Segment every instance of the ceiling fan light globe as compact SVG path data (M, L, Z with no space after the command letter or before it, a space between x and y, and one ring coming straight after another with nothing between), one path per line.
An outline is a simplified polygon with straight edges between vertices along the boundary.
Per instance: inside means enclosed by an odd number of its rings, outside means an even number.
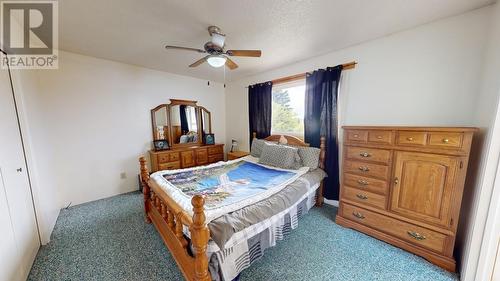
M207 59L207 61L209 65L215 68L218 68L224 66L226 62L226 57L222 56L214 55L213 56L209 56Z

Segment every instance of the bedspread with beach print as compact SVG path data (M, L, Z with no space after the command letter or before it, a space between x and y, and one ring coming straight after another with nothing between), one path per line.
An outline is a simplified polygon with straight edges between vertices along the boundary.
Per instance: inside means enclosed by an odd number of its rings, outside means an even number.
M308 169L292 170L285 170L263 165L240 159L227 162L221 162L204 167L198 167L187 169L168 171L160 171L151 176L178 203L189 213L192 213L192 207L190 203L192 196L199 194L205 196L205 208L208 221L226 213L231 212L264 199L279 191L305 173ZM164 183L159 182L159 172Z

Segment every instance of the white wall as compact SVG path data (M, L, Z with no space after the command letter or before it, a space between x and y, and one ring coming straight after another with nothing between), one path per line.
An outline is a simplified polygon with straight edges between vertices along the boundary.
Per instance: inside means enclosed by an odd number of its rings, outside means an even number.
M495 4L493 8L488 37L484 54L481 84L477 97L474 120L474 125L480 128L480 132L477 136L472 148L477 153L472 154L469 166L471 170L468 176L464 196L465 200L462 205L461 222L457 239L457 249L463 253L462 264L467 265L461 269L463 280L485 280L483 271L476 274L481 246L485 250L482 240L491 198L495 176L500 155L500 144L498 140L500 136L500 132L493 132L495 117L497 112L500 90L500 4ZM487 270L487 266L492 266L492 261L483 261L478 264ZM492 137L496 133L497 142L492 142ZM500 130L500 124L496 124L497 130Z
M33 136L33 146L38 160L39 174L52 181L57 188L59 198L58 207L78 204L138 189L138 157L146 154L151 147L152 135L150 110L161 103L168 103L170 98L195 100L212 112L213 131L217 139L225 141L225 112L224 89L222 84L211 82L209 87L206 80L196 79L66 52L60 52L59 69L37 71L39 91L27 93L26 99L28 120ZM119 178L122 172L126 173L126 179Z
M247 86L252 84L316 69L348 62L355 60L359 63L354 70L344 71L343 92L340 98L343 103L341 124L352 125L439 125L447 126L460 125L472 125L481 69L483 47L487 32L487 26L491 8L487 7L458 16L442 20L345 49L227 84L226 92L227 137L226 144L232 139L237 139L241 145L240 149L248 149L248 121Z

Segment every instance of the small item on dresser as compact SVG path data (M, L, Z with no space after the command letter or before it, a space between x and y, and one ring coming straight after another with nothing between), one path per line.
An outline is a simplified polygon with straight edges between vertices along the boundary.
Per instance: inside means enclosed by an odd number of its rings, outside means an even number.
M170 149L170 148L169 144L167 140L156 140L154 141L153 142L155 151L159 151L166 150Z
M212 145L215 144L215 138L213 133L207 133L209 134L204 134L204 140L203 138L204 144L208 145Z
M232 144L230 152L233 152L233 149L238 146L238 142L237 141L233 139L232 142Z

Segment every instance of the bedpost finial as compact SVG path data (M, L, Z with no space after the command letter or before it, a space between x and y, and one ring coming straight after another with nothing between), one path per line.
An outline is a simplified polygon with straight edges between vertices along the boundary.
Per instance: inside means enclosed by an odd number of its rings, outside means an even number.
M253 139L256 139L257 137L257 133L255 132L252 133Z
M201 195L194 195L191 201L192 205L193 205L194 209L198 209L203 208L203 207L205 203L204 197Z

